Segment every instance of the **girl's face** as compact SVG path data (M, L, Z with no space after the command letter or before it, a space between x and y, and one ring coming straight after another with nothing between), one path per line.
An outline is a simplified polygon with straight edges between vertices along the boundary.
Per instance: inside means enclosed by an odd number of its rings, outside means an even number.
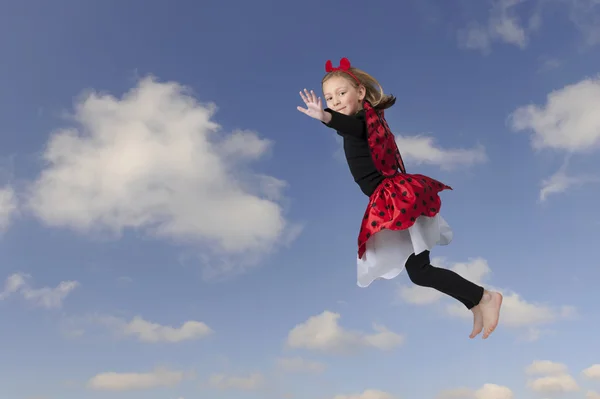
M362 109L362 103L365 97L365 89L362 85L357 88L343 76L334 76L325 81L323 87L324 97L329 108L346 115L353 115Z

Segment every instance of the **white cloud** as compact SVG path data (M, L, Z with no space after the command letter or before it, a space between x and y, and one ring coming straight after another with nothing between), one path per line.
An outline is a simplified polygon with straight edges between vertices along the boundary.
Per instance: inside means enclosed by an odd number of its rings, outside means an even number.
M265 382L264 376L260 373L254 373L246 377L232 376L228 376L224 374L213 374L209 379L209 385L214 388L222 390L230 390L251 391L259 389L263 387Z
M535 392L543 394L556 394L579 391L579 387L576 381L568 372L567 366L563 364L545 360L546 361L535 361L526 368L526 373L530 375L543 375L543 377L538 378L528 381L528 387Z
M538 326L551 324L563 319L570 319L576 315L576 310L572 307L568 306L554 307L539 303L534 303L526 301L517 293L504 289L488 286L489 289L496 290L502 293L504 297L502 308L501 323L504 326L517 329L522 328L534 328ZM447 309L450 314L467 318L472 318L471 314L467 312L463 305L451 304ZM538 332L534 331L534 336L530 330L528 333L532 339L536 338Z
M197 321L186 321L179 327L166 326L144 320L141 316L136 316L130 322L122 325L122 334L134 336L142 342L153 343L163 342L174 343L204 338L214 333L205 323Z
M484 386L475 392L475 399L513 399L514 395L512 391L507 387L494 384L484 384Z
M27 192L27 208L48 226L71 228L79 232L107 232L118 236L127 228L197 248L200 244L220 255L219 259L227 255L257 261L247 253L264 254L279 244L288 242L299 231L285 220L280 202L286 183L273 177L252 173L245 164L263 157L270 149L273 143L249 131L236 131L227 135L220 133L220 126L211 120L217 108L211 104L199 104L186 89L174 82L162 83L150 78L146 78L121 98L95 93L90 94L75 104L73 118L77 127L63 128L53 133L42 156L47 165ZM232 274L250 265L234 261L227 263Z
M411 304L418 305L425 305L432 304L437 302L443 298L443 294L440 292L434 289L426 287L422 287L417 285L412 285L410 286L400 286L398 292L398 297L404 301Z
M8 228L13 218L17 214L18 206L16 194L13 188L9 186L5 186L0 189L0 234L4 233Z
M600 144L600 115L597 111L600 107L600 77L593 77L564 87L548 94L545 105L540 106L531 104L517 108L510 116L509 121L512 129L516 131L527 131L532 133L532 147L537 150L548 148L570 152L587 152L597 148Z
M582 34L585 45L592 46L600 44L600 0L569 0L568 2L570 6L569 12L569 16L571 20Z
M0 294L0 300L4 300L13 295L20 295L28 302L35 306L49 309L56 308L60 308L63 304L64 299L80 284L76 281L62 281L54 288L47 287L39 288L32 288L28 281L32 276L22 273L14 273L6 279L4 290Z
M563 167L547 179L542 181L539 197L540 201L544 202L550 195L562 193L575 186L580 186L589 183L600 181L599 177L587 176L576 176L567 174L564 167Z
M574 392L579 391L579 387L573 376L566 374L560 374L558 375L554 375L538 378L528 383L529 388L536 392L544 394L550 394Z
M542 12L549 6L558 5L564 7L560 12L568 17L582 36L584 46L591 46L600 44L600 0L564 0L556 1L534 0L493 0L489 12L487 21L483 24L476 22L471 22L468 27L459 30L457 36L460 48L478 50L485 54L490 52L493 43L498 42L508 44L523 49L527 47L532 33L539 31L542 24ZM528 6L519 8L519 6L526 3ZM529 14L524 13L529 10Z
M600 393L593 391L588 391L586 394L586 395L585 399L600 399Z
M461 167L466 167L487 162L488 158L485 149L481 144L472 148L443 148L437 145L434 138L430 136L420 134L414 135L407 135L395 134L396 142L405 163L415 165L430 165L439 167L445 170L452 170ZM346 162L343 148L339 147L334 154L334 157L340 161ZM335 138L338 144L342 144L342 139L336 135Z
M595 364L583 370L583 375L587 378L600 380L600 364Z
M547 360L536 360L528 366L525 370L526 373L530 375L546 375L544 376L553 375L559 375L569 373L566 365L562 363L558 363Z
M412 136L404 136L396 135L396 143L401 152L403 159L406 163L417 164L415 165L424 164L439 166L440 168L450 170L459 167L469 166L486 162L487 156L483 146L479 146L469 149L453 148L455 149L446 149L438 147L432 137L420 135Z
M397 399L397 396L393 395L389 393L377 390L370 389L363 392L363 393L347 395L337 395L332 399Z
M88 382L89 389L104 391L122 391L145 390L162 387L173 387L179 384L184 380L186 373L179 371L173 371L162 368L158 368L153 371L145 373L126 373L108 372L99 374L91 378Z
M564 374L568 372L567 366L564 364L550 361L546 360L539 360L535 361L526 368L526 373L529 375L559 375Z
M504 296L501 320L501 325L516 329L526 329L527 339L534 340L538 338L540 333L535 327L550 324L562 319L573 318L576 314L576 310L571 306L553 307L543 304L527 302L518 294L509 290L500 288L487 284L491 270L486 260L481 258L472 259L468 262L450 264L443 258L432 258L432 265L452 270L463 277L477 284L482 285L489 289L501 292ZM413 285L414 286L401 286L397 292L398 298L406 302L417 305L430 305L438 303L443 299L452 302L445 307L447 314L467 320L472 318L472 314L461 304L432 289Z
M550 149L564 151L570 156L574 153L588 153L600 148L600 114L596 111L600 106L600 77L593 77L564 87L548 94L545 104L541 105L532 104L517 108L509 117L510 127L515 131L520 132L525 131L531 133L531 145L536 150ZM550 195L564 192L573 187L600 181L599 176L585 175L571 175L566 172L567 160L555 174L542 181L539 198L543 203Z
M514 393L507 387L489 383L483 385L479 390L473 390L469 388L459 388L442 391L437 397L439 399L514 399Z
M81 336L85 330L82 325L88 324L96 324L104 326L118 337L135 337L139 342L150 343L177 343L207 338L215 332L205 323L199 321L189 320L184 322L178 327L163 325L143 319L141 316L136 316L129 320L113 316L103 315L88 315L90 316L79 318L72 318L65 320L67 331L79 331Z
M493 2L489 14L489 18L484 26L476 22L471 23L468 27L459 31L457 37L461 48L472 50L477 50L487 53L491 50L491 46L493 42L500 42L512 45L524 49L528 44L529 39L528 34L538 29L541 22L541 18L538 9L530 16L527 27L522 23L516 11L516 7L526 0L498 0Z
M528 302L522 298L519 294L513 292L505 291L503 306L503 323L509 326L517 327L535 325L539 325L552 323L562 319L568 319L575 316L576 312L574 308L569 306L553 307L544 304Z
M490 52L492 41L489 32L489 28L473 21L468 28L459 30L457 37L459 43L459 47L468 50L479 50L486 54Z
M323 363L311 361L298 357L293 358L283 358L277 359L277 366L284 371L297 373L299 372L320 373L324 371L326 367Z
M292 348L301 348L318 351L334 353L348 353L353 352L365 347L373 347L385 351L393 349L403 344L404 340L403 336L393 332L380 325L374 325L375 332L370 334L358 331L347 330L340 326L338 322L340 315L329 311L325 311L319 315L310 317L306 322L296 325L289 333L287 339L287 345Z

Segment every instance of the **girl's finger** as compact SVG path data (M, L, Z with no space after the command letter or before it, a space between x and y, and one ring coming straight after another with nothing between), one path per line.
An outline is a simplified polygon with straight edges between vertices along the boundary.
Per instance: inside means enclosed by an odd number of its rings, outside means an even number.
M312 97L308 90L306 89L304 89L306 97L309 99L307 100L312 102Z
M307 104L308 102L308 100L305 95L302 91L300 91L300 95L303 101Z
M308 112L308 109L305 109L299 106L297 106L297 109L301 112L305 114L309 113Z

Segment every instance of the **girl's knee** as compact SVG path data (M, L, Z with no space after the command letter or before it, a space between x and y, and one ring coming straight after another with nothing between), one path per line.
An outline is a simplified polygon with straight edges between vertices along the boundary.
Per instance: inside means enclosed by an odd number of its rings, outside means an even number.
M426 269L430 262L429 255L429 251L425 251L417 255L413 254L410 256L405 265L405 268L410 279L414 283L418 285L422 285L423 281L424 274L426 271Z
M419 255L411 254L411 255L406 262L405 267L408 269L417 269L425 266L429 264L430 263L429 252L430 251L424 251L424 252L417 254Z

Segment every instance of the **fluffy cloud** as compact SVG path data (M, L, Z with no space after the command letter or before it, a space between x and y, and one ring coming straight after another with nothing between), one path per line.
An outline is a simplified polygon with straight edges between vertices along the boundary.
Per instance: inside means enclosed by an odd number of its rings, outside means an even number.
M535 361L526 368L526 373L530 375L542 375L544 376L528 381L528 387L535 392L542 394L558 394L562 393L575 392L579 391L579 386L573 377L568 373L568 369L564 364L547 361Z
M526 368L526 373L529 375L559 375L567 373L568 369L566 365L561 363L558 363L546 360L541 361L535 361Z
M575 392L579 390L579 386L573 377L567 374L560 374L560 375L541 377L529 382L528 386L535 392L546 394Z
M514 399L514 393L507 387L494 384L484 384L479 390L473 390L469 388L460 388L442 391L437 397L439 399Z
M151 236L197 247L202 244L219 254L220 258L229 255L252 260L248 253L262 254L273 249L275 245L291 240L299 231L285 220L280 202L286 183L271 176L258 175L248 170L247 163L263 157L273 144L250 131L236 131L226 136L219 132L220 126L212 120L216 107L211 104L199 104L185 88L173 82L161 83L151 78L146 78L121 98L95 93L89 94L75 105L72 118L77 125L59 129L52 134L43 153L46 167L30 186L26 196L27 208L48 226L65 227L80 232L108 232L117 236L127 229L145 232ZM233 262L224 262L228 273L239 272L239 267Z
M597 149L600 144L600 115L597 111L600 106L600 77L586 79L574 84L568 85L547 95L546 105L540 106L532 104L517 108L510 116L509 120L511 128L516 131L526 131L532 133L532 145L535 150L552 149L570 152L588 152L593 149Z
M136 316L130 321L126 323L119 320L117 325L121 333L128 336L134 336L142 342L151 343L165 342L170 343L176 343L184 341L202 339L214 333L205 323L197 321L186 321L179 327L166 326L144 320L141 316Z
M577 153L587 153L600 148L600 114L596 111L600 106L600 78L596 77L583 80L577 83L566 86L549 94L544 105L540 106L532 104L518 108L509 116L509 122L512 129L519 132L525 131L532 133L531 144L535 150L550 149L563 151L568 154ZM572 187L600 180L597 176L577 176L566 173L566 163L553 175L542 182L542 187L540 191L540 200L544 201L549 195L563 192Z
M537 29L540 23L540 17L539 10L536 10L529 18L527 25L524 25L517 14L516 9L524 0L498 0L493 2L489 14L488 20L484 25L474 22L468 27L459 31L458 36L459 46L465 49L482 51L484 53L489 53L493 42L500 42L516 46L522 49L527 46L529 33Z
M586 394L586 395L585 399L600 399L600 393L593 391L588 391Z
M600 380L600 364L596 364L586 368L583 372L583 374L586 378Z
M386 392L370 389L372 390L366 390L362 393L358 394L346 395L337 395L332 399L397 399L397 397L393 395Z
M299 372L320 373L324 371L326 367L323 363L311 361L302 358L297 357L293 358L283 358L277 359L277 367L284 371L297 373Z
M584 44L588 46L593 46L600 43L600 2L596 0L574 0L549 2L541 0L493 0L489 12L486 23L472 22L466 28L459 30L457 35L459 47L470 50L478 50L485 54L490 53L493 43L497 42L512 45L521 49L527 48L531 35L539 30L543 22L542 13L547 6L560 6L565 7L562 15L566 15L575 26L582 36ZM528 7L518 7L527 3ZM530 10L529 14L523 14L526 10Z
M184 380L186 373L179 371L173 371L162 368L158 368L153 371L145 373L126 373L108 372L99 374L91 378L87 384L90 389L102 391L122 391L145 390L163 387L173 387L179 384Z
M432 258L432 264L452 270L467 279L477 284L484 285L489 289L497 290L503 294L504 298L501 319L501 325L517 329L527 329L529 340L535 340L539 335L538 327L556 322L561 319L566 319L575 316L576 312L574 308L568 306L554 307L542 304L531 303L525 300L518 294L509 290L495 287L486 283L491 272L490 268L486 260L481 258L472 259L468 262L448 264L444 258ZM430 288L411 285L413 286L399 286L398 297L403 301L417 305L428 305L435 304L446 298L444 295ZM446 313L452 316L468 319L473 319L471 314L461 303L455 303L453 299L449 298L447 300L452 302L446 306Z
M90 316L79 318L72 318L65 320L65 326L69 335L82 335L85 331L85 325L102 325L118 337L132 337L141 342L148 343L177 343L188 341L203 339L215 333L206 323L192 320L186 321L177 327L167 325L163 325L143 319L141 316L136 316L129 320L113 316L101 315L88 315ZM79 332L75 334L72 332Z
M65 298L80 284L76 281L62 281L55 287L32 288L28 281L32 276L22 273L16 273L9 276L6 280L4 289L0 293L0 300L4 300L13 295L20 295L28 302L35 306L49 309L61 307Z
M228 390L251 391L259 389L263 387L265 382L265 379L263 375L259 373L254 373L246 377L232 376L228 376L224 374L213 374L209 379L209 385L210 387L222 390Z
M16 195L14 189L8 185L4 187L0 188L0 234L4 232L9 226L14 216L17 212L18 208Z
M340 326L338 322L340 315L329 311L325 311L319 315L311 317L306 321L294 327L289 333L287 339L287 345L292 348L301 348L323 352L338 353L350 353L365 347L372 347L384 351L393 349L401 345L404 341L404 337L389 330L383 326L379 325L374 325L375 332L371 334L358 331L347 330Z
M418 165L423 164L434 165L444 169L452 169L463 166L470 166L476 164L487 162L487 156L483 146L479 146L469 149L446 149L436 146L433 138L421 135L413 136L402 136L396 135L396 141L405 162Z
M512 391L507 387L494 384L485 384L483 387L476 391L474 395L475 399L513 399L514 395Z
M599 177L589 176L578 176L567 174L564 166L554 174L548 178L542 181L539 197L540 201L545 201L550 195L557 194L564 192L571 188L584 185L585 184L600 181Z

